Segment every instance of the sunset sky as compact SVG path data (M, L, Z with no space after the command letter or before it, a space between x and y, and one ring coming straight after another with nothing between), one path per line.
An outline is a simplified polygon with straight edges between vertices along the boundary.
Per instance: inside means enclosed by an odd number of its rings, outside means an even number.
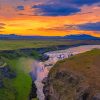
M91 35L100 37L100 0L0 0L0 34L8 34L27 35L33 35L52 36L61 36L73 34L89 34Z

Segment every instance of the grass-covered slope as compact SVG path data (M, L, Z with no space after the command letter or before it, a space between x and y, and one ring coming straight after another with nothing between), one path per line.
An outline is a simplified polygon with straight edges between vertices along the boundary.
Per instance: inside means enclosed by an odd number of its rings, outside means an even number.
M53 39L47 40L45 40L41 39L43 40L37 39L38 40L34 39L36 40L0 40L0 50L14 50L24 48L39 48L48 47L61 45L65 45L70 46L68 45L82 44L100 44L100 40L95 40L97 41L93 40L73 40L61 39L53 40L55 39L51 40Z
M24 58L10 59L2 57L4 58L1 59L0 59L2 66L1 64L0 71L0 100L28 100L29 98L29 97L31 90L32 82L31 78L29 74L30 68L30 63L32 63L32 59L28 58ZM3 59L3 61L1 60ZM4 65L5 63L5 67Z
M100 93L100 50L98 49L94 49L94 50L86 52L86 53L79 54L74 56L67 59L65 59L56 63L56 64L51 70L49 74L48 80L47 80L44 91L47 99L48 98L50 99L48 100L96 100L94 99L92 98L96 98L95 95L99 93ZM95 99L97 100L99 100L100 98L98 99Z
M32 67L34 59L40 59L42 56L43 55L34 50L25 52L23 51L16 50L12 51L8 50L10 51L4 51L0 52L0 100L29 100L29 98L32 99L32 98L36 98L37 100L36 95L36 87L34 83L31 78L30 72L32 71Z
M29 74L29 69L30 71L29 67L30 68L29 64L27 64L27 63L29 59L27 58L19 58L21 59L9 60L8 62L11 67L11 69L15 71L17 75L16 78L14 78L12 82L13 82L13 86L14 86L17 93L16 94L16 100L23 100L21 99L26 100L30 97L29 96L31 90L32 82L31 78Z
M10 100L15 100L16 96L16 92L12 82L13 82L13 79L16 78L16 72L12 70L11 69L9 65L1 59L0 58L0 62L2 62L0 69L0 99L3 100L7 100L5 99Z
M43 47L53 46L62 45L66 45L66 44L70 45L74 43L80 43L80 41L77 41L72 43L71 41L59 40L0 40L0 50L11 50L25 48L42 48L40 47L44 48Z

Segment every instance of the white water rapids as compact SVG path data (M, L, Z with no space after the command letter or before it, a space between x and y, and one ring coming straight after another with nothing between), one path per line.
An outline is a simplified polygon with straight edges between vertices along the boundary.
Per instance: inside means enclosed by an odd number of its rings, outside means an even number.
M44 100L43 86L44 86L42 82L43 79L48 76L49 71L57 61L61 60L65 58L68 58L72 53L74 55L88 51L89 51L95 48L99 48L100 50L100 45L83 45L85 46L72 47L68 49L65 50L61 50L49 52L45 53L45 54L49 56L49 59L47 61L43 62L35 61L33 64L33 71L32 72L33 78L36 77L36 81L35 82L37 89L37 96L39 100Z

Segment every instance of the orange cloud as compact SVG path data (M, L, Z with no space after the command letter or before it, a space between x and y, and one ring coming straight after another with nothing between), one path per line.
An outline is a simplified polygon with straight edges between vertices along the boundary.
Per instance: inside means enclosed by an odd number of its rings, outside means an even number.
M19 11L14 8L16 8L14 4L14 6L11 6L6 3L5 6L5 8L1 9L0 10L0 23L5 23L5 29L2 31L0 31L1 34L8 34L12 33L24 35L38 35L55 36L60 36L72 34L78 34L82 33L87 34L91 34L91 35L100 37L100 32L92 31L87 31L76 29L71 30L70 28L66 30L66 29L61 30L57 29L52 29L55 27L60 27L68 24L69 25L76 25L80 24L91 23L100 22L100 7L96 5L86 6L82 6L81 8L81 12L77 13L73 15L65 16L36 16L34 15L35 9L30 9L30 8L34 3L33 3L29 5L27 3L23 5L25 6L24 10L21 10ZM17 5L21 5L24 3L19 3Z

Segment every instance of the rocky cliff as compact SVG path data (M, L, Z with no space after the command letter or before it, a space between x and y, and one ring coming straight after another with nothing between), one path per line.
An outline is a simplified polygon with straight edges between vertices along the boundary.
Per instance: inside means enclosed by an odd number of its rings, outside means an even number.
M68 58L70 59L65 59L56 63L56 65L51 69L49 74L47 78L43 80L44 85L45 84L44 88L45 100L100 100L100 60L99 62L100 54L100 50L94 49L96 50L94 50L81 54Z

